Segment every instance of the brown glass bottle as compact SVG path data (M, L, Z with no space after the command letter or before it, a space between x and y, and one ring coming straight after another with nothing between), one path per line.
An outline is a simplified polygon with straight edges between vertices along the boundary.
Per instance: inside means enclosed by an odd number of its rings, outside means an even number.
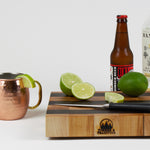
M117 85L120 78L126 73L132 70L133 70L133 54L130 48L129 43L128 33L127 26L127 16L125 15L118 15L117 18L117 25L115 41L114 48L112 52L111 53L110 59L111 67L110 72L111 70L111 90L114 91L119 91L119 89Z

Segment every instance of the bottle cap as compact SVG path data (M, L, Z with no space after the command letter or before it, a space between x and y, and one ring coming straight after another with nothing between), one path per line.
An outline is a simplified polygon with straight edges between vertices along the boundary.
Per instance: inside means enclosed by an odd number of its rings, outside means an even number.
M127 15L117 15L117 19L124 19L128 17Z

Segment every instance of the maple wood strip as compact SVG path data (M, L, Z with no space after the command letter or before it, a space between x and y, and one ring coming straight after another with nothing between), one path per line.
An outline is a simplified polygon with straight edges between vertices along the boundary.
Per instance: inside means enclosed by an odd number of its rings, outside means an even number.
M60 101L75 102L81 102L81 100L79 100L73 97L52 97L51 96L50 101ZM150 101L150 96L142 96L140 97L125 97L125 101ZM92 98L87 101L105 101L105 98L103 97L92 97Z
M150 114L144 114L144 136L150 136Z
M123 114L117 115L119 114L115 114L109 115L111 114L93 115L69 115L65 114L67 115L46 115L46 136L49 137L108 137L114 137L118 136L122 137L131 136L143 136L143 114ZM111 130L107 130L107 132L105 135L105 131L100 132L98 131L102 130L100 122L108 118L112 122L111 126Z

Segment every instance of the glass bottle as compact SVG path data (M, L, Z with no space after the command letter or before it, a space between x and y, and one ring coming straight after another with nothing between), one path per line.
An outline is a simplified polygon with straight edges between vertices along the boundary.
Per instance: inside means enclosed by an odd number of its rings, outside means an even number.
M111 77L110 75L111 81L111 91L119 91L119 89L117 85L120 78L126 73L133 70L133 54L130 48L129 43L128 33L127 24L127 15L118 15L117 18L117 25L115 41L114 48L111 53L110 60L110 64L111 66L110 71Z
M142 60L143 72L144 74L147 78L150 84L150 19L149 19L144 23L142 33ZM148 86L149 91L150 90L150 86Z

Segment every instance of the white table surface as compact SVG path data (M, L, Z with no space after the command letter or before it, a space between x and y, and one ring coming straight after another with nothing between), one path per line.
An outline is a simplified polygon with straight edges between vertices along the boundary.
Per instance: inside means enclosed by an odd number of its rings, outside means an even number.
M49 95L43 97L43 101L40 107L34 110L28 110L27 113L24 118L20 119L21 120L7 121L0 121L0 144L3 149L7 150L12 149L16 150L33 149L39 150L44 149L44 150L49 149L54 150L52 149L58 150L62 149L69 150L86 149L97 150L105 149L105 150L109 149L122 150L133 149L140 150L145 148L147 149L150 143L150 139L148 138L143 139L137 138L86 138L64 139L55 139L47 138L45 135L45 117Z
M129 16L128 23L128 27L131 51L134 53L134 70L142 72L142 26L149 15L150 11L150 0L144 0L140 1L132 0L124 0L126 1L115 0L111 1L105 0L0 0L0 49L1 53L0 66L0 72L21 72L30 74L35 79L42 83L44 94L42 104L35 110L29 110L24 118L16 121L0 121L0 150L25 150L30 149L41 150L59 150L63 149L68 150L84 150L82 149L91 150L128 150L132 149L141 150L145 150L149 149L150 139L115 139L111 138L107 139L63 139L56 140L45 137L45 117L49 96L50 90L59 90L59 79L61 74L67 72L77 73L83 80L93 84L97 90L107 90L111 87L109 82L110 76L109 68L110 64L110 54L113 48L114 44L116 28L116 15L122 14L126 14Z

